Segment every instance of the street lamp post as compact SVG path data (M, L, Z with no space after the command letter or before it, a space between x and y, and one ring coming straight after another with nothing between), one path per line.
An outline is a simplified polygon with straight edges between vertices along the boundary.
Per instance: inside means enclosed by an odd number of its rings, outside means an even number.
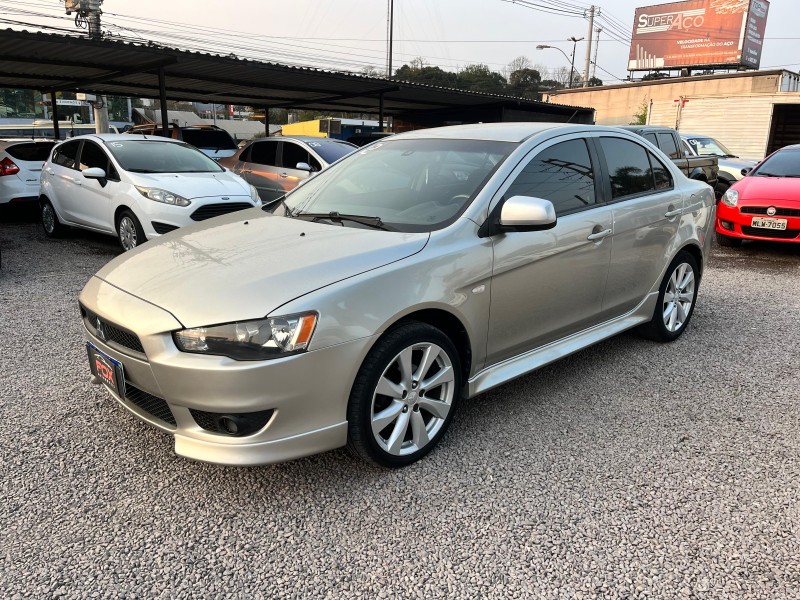
M577 38L573 36L567 39L573 43L573 50L571 58L561 49L559 47L547 45L537 45L536 49L540 50L545 49L555 49L562 53L566 60L570 62L570 74L568 87L571 88L573 84L574 74L574 59L577 42L581 41L585 38Z

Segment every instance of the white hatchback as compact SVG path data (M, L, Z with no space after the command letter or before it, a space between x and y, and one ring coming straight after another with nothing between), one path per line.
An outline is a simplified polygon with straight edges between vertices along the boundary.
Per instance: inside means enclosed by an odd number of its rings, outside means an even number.
M55 143L51 140L29 139L0 139L0 204L35 201L38 197L41 170Z
M257 191L240 177L226 170L194 147L182 142L162 137L133 136L121 134L98 134L80 136L57 145L43 168L39 197L43 229L50 238L59 235L65 226L73 226L117 236L123 249L130 250L143 242L189 224L261 204Z

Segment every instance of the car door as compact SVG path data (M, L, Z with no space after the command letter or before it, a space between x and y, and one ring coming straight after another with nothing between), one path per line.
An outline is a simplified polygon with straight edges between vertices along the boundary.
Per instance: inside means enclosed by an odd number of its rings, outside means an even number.
M259 195L263 202L267 202L276 199L285 193L279 183L278 148L279 142L275 140L260 140L252 143L243 153L240 157L240 161L234 166L234 171L255 187L258 191Z
M278 182L284 193L291 191L302 181L313 174L309 171L295 168L300 163L305 163L311 165L311 156L307 148L303 145L297 142L287 140L281 143L280 162L281 167Z
M118 191L119 177L105 150L98 144L89 140L84 140L78 160L78 168L82 172L90 168L100 168L107 173L107 178L101 180L88 178L80 176L82 192L76 202L75 215L78 222L87 226L107 231L115 231L112 199Z
M667 262L683 208L683 194L676 186L673 175L666 162L641 144L630 139L603 135L596 140L608 172L607 192L612 200L614 227L614 234L611 246L611 259L603 306L604 317L610 318L625 313L637 306L660 277Z
M83 179L77 167L77 158L81 143L79 139L58 144L54 150L52 160L45 166L46 172L51 184L51 201L60 216L70 222L77 222L75 212L79 207L81 188L79 181Z
M539 146L513 172L505 188L500 190L503 200L518 195L544 198L553 202L557 216L556 226L549 230L534 232L508 232L494 237L494 263L491 290L491 305L487 346L487 364L495 363L548 343L596 324L600 313L611 253L612 222L611 207L604 203L599 158L593 146L582 136L560 136Z

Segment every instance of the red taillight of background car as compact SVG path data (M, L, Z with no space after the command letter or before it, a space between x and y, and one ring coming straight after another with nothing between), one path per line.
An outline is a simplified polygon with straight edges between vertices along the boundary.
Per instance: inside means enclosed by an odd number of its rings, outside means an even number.
M0 163L0 176L12 175L17 174L20 170L19 168L10 158L6 157Z

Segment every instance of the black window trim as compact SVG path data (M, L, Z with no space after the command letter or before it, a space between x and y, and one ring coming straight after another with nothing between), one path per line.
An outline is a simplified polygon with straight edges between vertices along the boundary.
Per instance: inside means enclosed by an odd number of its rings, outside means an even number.
M611 178L608 171L607 160L600 142L600 138L608 138L625 140L640 146L648 155L653 153L647 148L636 140L623 136L608 135L606 132L595 137L596 141L597 151L601 155L605 173L604 182L608 197L607 205L636 199L656 194L664 193L675 189L675 180L674 175L671 170L667 168L672 180L672 184L671 188L655 189L655 176L652 170L652 163L650 163L653 180L653 189L646 191L628 195L617 198L613 198L611 187Z

